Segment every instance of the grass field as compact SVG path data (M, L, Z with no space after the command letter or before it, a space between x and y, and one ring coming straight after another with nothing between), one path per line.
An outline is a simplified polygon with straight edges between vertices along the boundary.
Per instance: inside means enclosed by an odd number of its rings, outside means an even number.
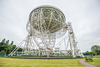
M10 58L6 58L0 57L0 67L85 67L80 64L79 63L78 61L82 59L20 59Z
M93 58L93 62L89 61L87 62L89 63L100 67L100 58Z

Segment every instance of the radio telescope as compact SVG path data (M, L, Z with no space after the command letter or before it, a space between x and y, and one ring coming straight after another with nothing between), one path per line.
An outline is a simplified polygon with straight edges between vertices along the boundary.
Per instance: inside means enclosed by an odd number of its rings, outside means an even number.
M71 52L73 56L75 56L81 53L79 53L79 48L78 50L77 45L75 40L74 33L71 25L72 24L68 22L67 24L66 21L64 14L58 9L54 7L50 6L41 6L39 7L38 7L31 11L31 13L29 15L29 20L26 26L27 32L28 30L28 35L24 41L23 39L23 43L22 42L19 46L22 46L22 43L23 45L23 52L20 54L29 55L37 55L38 53L38 56L44 55L48 55L46 56L49 57L51 55L59 53L68 54L69 50L68 52L66 48L66 50L61 50L57 47L54 46L56 46L62 43L60 43L60 42L56 45L56 39L63 37L66 33L66 32L68 33L68 37L67 37L69 41L68 41L70 44L70 52ZM15 54L19 48L15 48L10 54L11 55ZM66 39L66 37L62 39L65 41ZM67 46L64 47L69 46L65 44L67 43L63 43Z

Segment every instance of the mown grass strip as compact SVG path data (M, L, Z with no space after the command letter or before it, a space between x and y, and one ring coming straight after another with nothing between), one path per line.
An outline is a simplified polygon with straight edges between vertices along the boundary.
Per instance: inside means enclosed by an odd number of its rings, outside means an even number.
M25 59L11 58L6 58L0 57L0 67L85 67L83 66L77 62L80 60L82 59Z

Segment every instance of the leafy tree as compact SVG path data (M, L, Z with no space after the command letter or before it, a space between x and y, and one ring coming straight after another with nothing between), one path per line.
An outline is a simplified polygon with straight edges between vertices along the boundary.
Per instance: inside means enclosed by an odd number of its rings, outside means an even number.
M0 43L0 45L4 45L5 43L5 39L3 39Z
M100 46L99 45L95 45L91 47L91 51L94 52L96 52L97 55L100 55Z
M3 49L0 53L1 54L5 54L5 51Z
M6 41L4 38L0 43L0 53L8 54L12 52L17 46L12 44L14 43L12 40L11 44L9 44L9 40ZM19 48L18 51L22 51L22 48Z
M0 51L4 50L4 45L0 45Z
M16 45L12 45L12 49L13 51L16 47Z
M6 44L9 44L9 40L8 41L7 39Z
M5 39L4 39L1 41L5 43Z
M5 53L7 53L8 49L8 45L9 44L5 43L4 48Z
M86 55L89 55L90 53L91 52L87 51L82 54Z
M20 48L18 50L19 52L23 52L21 51L24 49Z
M12 46L14 42L12 40L11 44Z
M4 38L0 43L0 51L4 50L5 40Z
M94 56L97 54L96 52L92 51L89 53Z
M12 49L12 45L8 45L8 49L7 54L11 53Z

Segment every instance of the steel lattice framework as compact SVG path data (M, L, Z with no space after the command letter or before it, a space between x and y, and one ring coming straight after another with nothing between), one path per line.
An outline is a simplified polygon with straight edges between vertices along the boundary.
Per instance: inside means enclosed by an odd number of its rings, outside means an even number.
M57 54L69 55L70 54L74 57L78 56L82 56L82 53L81 55L79 48L78 50L77 44L73 30L70 22L66 23L65 17L63 13L58 9L54 7L48 6L41 6L37 8L36 8L33 10L31 12L29 16L29 20L26 26L27 32L28 30L28 36L22 41L23 42L19 44L19 47L17 47L8 55L15 55L13 54L18 53L17 51L19 48L20 47L22 46L23 50L24 51L19 53L21 55L37 55L38 53L38 56L45 55L47 55L48 58L50 55ZM60 42L56 43L56 41L59 37L60 39L62 36L63 38ZM62 43L63 44L65 45L65 49L61 50L60 47L62 47ZM68 45L70 49L69 50L67 49L68 47ZM66 34L67 32L67 36Z

